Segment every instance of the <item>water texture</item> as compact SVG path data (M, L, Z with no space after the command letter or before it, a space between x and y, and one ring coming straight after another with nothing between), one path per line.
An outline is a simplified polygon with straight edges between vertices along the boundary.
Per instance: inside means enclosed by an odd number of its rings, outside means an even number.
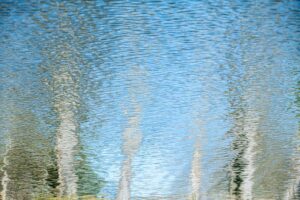
M1 0L0 5L0 195L0 200L93 199L119 200L300 200L300 133L299 129L300 83L300 1L294 0L225 1L217 0L164 0L127 1L115 0L81 0L67 1L41 0L37 1Z

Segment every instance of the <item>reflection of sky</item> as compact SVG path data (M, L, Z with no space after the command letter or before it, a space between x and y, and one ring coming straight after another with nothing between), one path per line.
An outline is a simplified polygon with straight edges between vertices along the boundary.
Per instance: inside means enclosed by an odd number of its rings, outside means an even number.
M107 14L110 18L104 22L110 24L112 29L116 29L116 37L106 39L105 43L111 43L109 48L111 52L105 55L107 60L101 67L106 68L114 68L117 76L102 85L111 85L98 91L103 100L99 104L99 111L93 108L92 117L98 114L106 119L99 129L99 139L93 141L98 148L89 147L93 149L100 149L99 162L94 164L101 176L106 178L109 183L104 191L115 190L118 184L121 159L122 132L127 121L123 117L124 108L128 103L130 94L125 94L130 90L139 90L139 84L144 85L146 92L137 92L137 98L142 106L142 115L141 128L143 136L143 141L139 151L134 158L132 169L134 173L132 184L133 196L164 195L187 193L189 189L190 164L193 152L193 135L200 131L196 120L204 120L205 127L203 152L207 152L204 156L204 185L210 184L212 175L225 164L214 161L220 151L214 151L224 145L224 133L226 129L226 124L222 119L226 106L225 99L222 94L226 86L217 74L219 66L217 60L207 57L218 53L214 47L210 47L211 43L204 41L198 43L199 36L209 36L210 28L198 31L196 27L197 23L187 23L189 19L193 22L193 16L180 14L182 18L175 21L167 9L160 12L155 11L156 5L149 4L139 9L132 7L121 9L116 6L111 7ZM130 69L137 66L145 72L139 77L130 77ZM155 14L153 15L141 15L143 11ZM208 50L203 52L198 48L204 48ZM223 106L213 107L214 103ZM137 84L132 79L139 79ZM205 110L205 105L210 110ZM219 27L215 27L216 32ZM223 31L222 26L219 31ZM206 100L202 100L205 95ZM112 18L120 15L121 17ZM107 28L107 24L103 26Z
M99 110L93 109L94 116L98 113L106 119L99 129L94 130L99 132L99 140L93 141L98 148L89 147L93 149L99 149L99 163L93 163L97 171L109 182L103 191L115 190L118 185L122 155L121 149L122 141L122 132L126 123L126 118L123 113L125 105L130 105L130 97L129 90L139 90L141 82L148 92L138 92L137 98L142 106L142 113L141 128L143 136L142 144L134 159L132 169L134 173L131 188L134 196L168 195L179 193L187 193L189 189L189 178L194 144L193 139L195 134L199 134L198 120L203 121L205 133L201 133L202 145L202 184L205 191L222 181L224 177L224 168L232 155L228 154L230 140L224 135L229 128L228 121L224 121L228 107L224 93L228 89L223 76L224 70L221 66L227 64L226 55L231 53L226 34L230 33L227 27L242 31L242 22L235 23L238 27L234 27L234 21L239 14L245 8L241 7L235 12L227 5L221 9L211 9L215 6L204 3L160 3L160 7L153 3L134 3L126 5L112 2L105 9L107 18L97 23L98 28L109 29L114 37L104 37L103 42L110 51L105 53L103 68L115 70L115 75L109 80L104 80L103 85L110 85L109 87L100 89L99 94L102 98L102 105L98 104ZM130 69L136 66L144 71L136 85L135 81L136 77L129 77ZM236 54L233 58L239 58L233 62L240 63L239 57L241 49L233 49ZM233 42L244 36L231 34Z
M257 84L257 91L249 91L250 95L257 95L252 102L264 118L261 127L265 135L266 144L275 146L264 151L285 154L282 149L274 149L282 143L289 144L298 128L293 112L293 88L299 77L291 73L299 68L299 32L297 24L300 20L290 11L300 8L296 3L266 3L258 5L244 2L188 1L148 1L143 3L136 1L128 2L110 1L106 3L100 2L97 8L104 17L93 19L96 31L90 34L98 38L96 43L86 45L87 49L80 50L86 57L90 65L89 73L82 76L88 79L83 99L88 111L88 120L81 124L82 130L80 136L93 169L107 182L102 192L111 196L116 195L123 158L122 147L122 135L128 121L126 113L132 114L132 95L141 106L141 124L142 142L138 151L134 156L132 166L133 176L131 185L133 196L146 196L188 193L190 189L189 178L195 138L200 135L202 156L201 160L202 190L206 193L225 179L225 169L231 158L230 145L231 139L225 134L232 126L233 119L228 118L229 107L228 98L225 94L231 87L227 81L242 85L241 90ZM35 44L28 43L29 37L35 28L27 14L17 16L5 17L6 22L1 22L1 36L6 35L0 48L1 81L6 84L0 86L1 92L12 85L21 88L23 93L36 94L42 92L38 85L41 77L36 68L41 59ZM47 94L38 94L37 103L27 102L27 106L31 104L38 113L47 113ZM233 77L229 81L227 75L232 72L230 67L234 68L239 77ZM7 78L7 73L18 72L18 78ZM252 83L240 78L249 72ZM90 51L98 51L101 58L92 57ZM131 73L135 68L141 73ZM81 10L84 17L88 10ZM238 95L244 95L242 90Z

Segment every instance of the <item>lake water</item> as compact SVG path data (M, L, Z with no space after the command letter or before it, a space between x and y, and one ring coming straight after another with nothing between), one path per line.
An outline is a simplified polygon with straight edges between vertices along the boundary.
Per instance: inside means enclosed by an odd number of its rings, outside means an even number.
M300 199L300 133L299 129L300 83L300 2L295 0L233 1L209 0L202 1L190 0L177 1L171 0L122 1L118 0L92 1L79 0L69 1L40 1L2 0L0 4L0 157L1 200L58 199L62 197L66 199L147 200L281 200Z

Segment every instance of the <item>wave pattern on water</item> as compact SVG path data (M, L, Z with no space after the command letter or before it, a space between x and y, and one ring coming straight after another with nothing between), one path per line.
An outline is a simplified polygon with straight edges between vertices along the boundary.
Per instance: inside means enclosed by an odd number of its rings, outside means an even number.
M217 199L243 200L254 199L300 199L299 143L299 85L300 3L296 1L191 1L156 0L142 1L99 0L93 1L78 0L70 1L18 1L2 0L0 4L0 72L0 200L60 198L78 199L82 198L127 200L132 199L186 199L190 200Z

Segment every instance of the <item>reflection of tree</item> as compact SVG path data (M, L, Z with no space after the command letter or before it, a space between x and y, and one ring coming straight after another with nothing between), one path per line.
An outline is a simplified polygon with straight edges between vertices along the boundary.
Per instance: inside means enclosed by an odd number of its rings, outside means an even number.
M135 103L134 107L134 115L135 116L129 117L128 123L128 127L124 130L123 137L124 142L123 143L123 150L125 157L122 168L121 177L119 185L119 189L118 194L116 199L119 200L127 200L131 199L130 190L130 185L132 174L131 169L134 156L138 150L141 142L141 139L142 135L139 127L140 121L140 115L141 109L139 105Z
M3 161L3 157L1 155L0 160L1 158L0 163L0 169L1 167L0 174L0 180L2 180L4 175L4 173L2 169L3 165L4 165ZM0 192L1 190L0 195L0 200L2 200L2 192L3 188L1 183L0 186Z
M139 66L133 66L129 71L128 75L130 84L129 85L128 92L130 104L128 108L124 111L128 120L128 121L123 133L123 141L122 148L124 156L124 160L122 164L121 175L119 183L118 191L116 199L119 200L127 200L131 199L131 190L132 166L132 162L141 145L143 134L141 129L142 105L143 107L142 101L144 102L147 98L148 88L145 80L147 73L146 69ZM133 40L132 44L136 44L136 40Z
M46 180L48 185L49 185L50 189L50 194L54 195L55 197L58 192L57 189L59 184L58 181L58 175L57 160L54 149L50 149L49 152L50 162L47 169L48 173L48 176Z
M284 96L286 91L280 85L280 80L287 74L281 75L282 66L281 61L278 61L277 55L281 56L282 47L275 44L278 35L272 35L273 31L267 27L262 27L262 19L271 20L260 10L254 6L244 14L243 23L230 26L230 49L227 56L228 66L228 74L226 78L228 85L228 97L231 108L230 115L234 124L229 132L233 137L232 149L234 153L234 157L231 162L229 168L230 183L229 188L232 198L239 199L264 198L269 199L281 199L284 191L285 185L290 177L289 155L290 147L283 147L288 140L289 134L286 130L286 122L283 116L287 114L283 102L288 100ZM250 16L256 16L255 20L249 20ZM254 27L258 31L253 31L247 27ZM278 116L276 112L282 112ZM286 133L286 137L281 137Z
M298 132L296 136L297 143L295 157L296 157L293 164L294 164L294 172L296 175L289 185L288 186L285 196L285 199L288 200L293 200L300 199L300 160L299 156L300 152L300 132L299 127L300 123L299 119L300 115L299 111L300 105L300 81L298 81L297 86L296 94L296 99L295 103L297 107L298 128Z
M191 190L192 188L191 195L191 199L193 200L197 200L201 199L200 193L201 185L201 146L199 140L201 139L198 137L196 137L196 140L193 154L192 165L190 174L191 184Z
M295 199L300 198L300 160L298 157L297 161L297 165L298 175L297 175L298 177L296 178L295 189L294 195ZM300 108L300 81L298 81L297 88L296 98L296 102L298 109ZM297 140L300 141L300 128L298 128ZM297 116L298 118L298 123L300 127L300 115L299 110ZM300 144L298 144L297 149L297 155L299 155L300 151Z
M239 54L235 54L234 52L227 53L228 62L227 75L226 80L227 78L228 89L227 93L229 101L230 109L230 115L233 121L233 125L228 132L233 138L233 141L231 146L234 156L230 164L229 169L229 190L231 198L239 200L239 199L243 199L244 187L246 183L246 177L249 175L246 168L249 164L249 160L247 160L247 151L249 148L249 137L255 133L250 133L246 131L247 127L252 127L251 122L247 118L247 102L245 101L243 84L244 78L244 71L243 71L245 63L239 58ZM232 40L230 48L235 49L240 48L239 44L235 44ZM248 193L252 193L249 190Z
M1 127L0 140L0 200L2 200L2 193L3 189L2 185L2 181L4 174L4 172L2 168L3 168L4 164L5 148L6 144L5 146L5 137L3 132L4 128L5 127L0 126Z
M78 178L78 195L81 196L91 195L95 196L97 195L104 184L104 181L101 179L99 177L93 170L89 164L87 157L83 152L83 146L79 144L80 149L78 154L76 157L76 174Z
M92 27L92 16L95 11L88 2L82 1L83 2L69 3L63 2L55 4L47 3L47 11L33 17L34 20L39 27L39 33L45 36L40 41L41 50L44 60L40 68L47 72L46 82L49 86L53 99L53 106L57 116L57 132L55 152L57 159L53 160L58 164L51 167L52 177L57 177L58 182L50 181L51 185L58 188L59 192L59 196L75 197L82 194L98 194L103 182L98 178L89 166L88 162L81 149L79 135L81 119L80 112L84 104L81 97L82 87L82 77L85 73L85 69L89 64L83 55L83 49L93 38L89 32ZM85 17L81 17L81 11L85 13Z
M251 84L251 79L248 78L252 76L255 70L247 71L247 64L242 60L242 66L246 67L243 75L233 71L238 69L234 68L235 64L230 63L230 67L234 67L230 70L230 74L228 82L229 89L228 93L231 110L230 114L233 120L233 126L229 132L233 137L232 149L235 154L230 167L230 183L229 187L230 193L235 199L251 199L252 197L253 182L255 167L255 161L257 141L259 117L258 118L257 104L255 104L253 100L257 95L257 88ZM245 79L249 85L245 89ZM237 78L237 80L233 79Z
M244 181L244 177L243 175L245 171L245 167L246 163L244 159L244 157L247 145L247 137L244 132L243 134L243 130L242 126L243 122L238 122L239 120L243 121L242 117L241 119L237 118L236 126L238 126L230 130L231 133L235 136L234 140L232 144L232 149L235 154L235 156L232 161L231 165L230 174L230 186L229 184L230 194L232 195L237 199L241 199L242 191L242 185Z
M37 130L38 124L37 119L32 112L21 112L13 113L12 120L12 124L9 133L10 144L8 146L4 161L4 168L3 166L4 176L2 181L3 187L3 198L7 200L22 199L31 199L35 196L49 193L49 186L47 182L48 173L47 168L50 162L48 152L49 145L45 137Z

